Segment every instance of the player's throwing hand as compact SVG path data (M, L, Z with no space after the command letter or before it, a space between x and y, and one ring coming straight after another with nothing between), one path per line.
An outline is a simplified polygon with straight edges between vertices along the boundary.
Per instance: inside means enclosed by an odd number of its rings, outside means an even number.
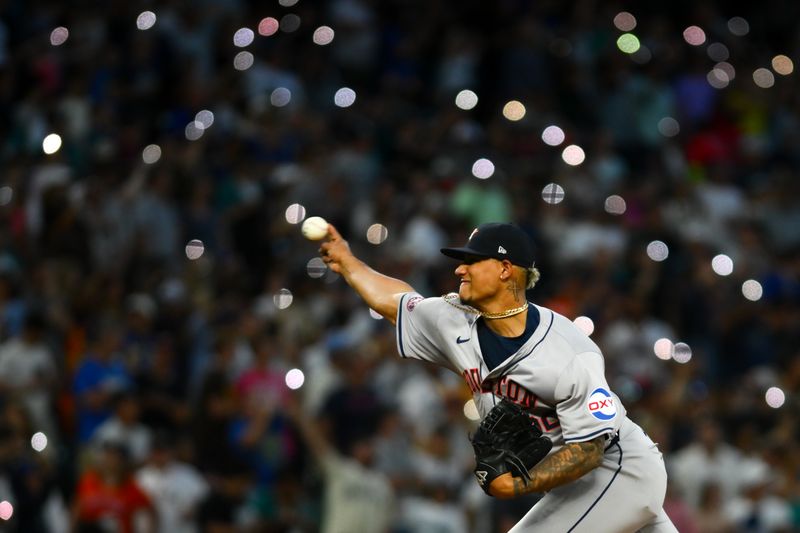
M342 274L345 263L354 257L347 242L333 225L329 223L327 240L321 244L319 252L323 260L332 271L338 274Z

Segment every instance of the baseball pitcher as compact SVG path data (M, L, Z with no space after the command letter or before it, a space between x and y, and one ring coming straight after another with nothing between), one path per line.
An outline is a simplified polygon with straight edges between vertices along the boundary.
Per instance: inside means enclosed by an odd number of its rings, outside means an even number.
M510 532L677 532L662 508L667 480L662 454L641 428L628 418L624 407L607 383L601 349L569 320L551 310L528 302L525 294L539 279L531 243L526 234L514 224L488 223L474 229L465 247L442 249L442 253L460 261L454 272L460 281L458 293L426 299L405 282L376 272L353 255L347 243L332 224L319 252L327 265L345 279L370 306L396 326L398 351L402 358L414 358L442 365L463 376L483 419L472 441L476 456L475 478L486 493L497 498L510 498L529 493L546 493Z

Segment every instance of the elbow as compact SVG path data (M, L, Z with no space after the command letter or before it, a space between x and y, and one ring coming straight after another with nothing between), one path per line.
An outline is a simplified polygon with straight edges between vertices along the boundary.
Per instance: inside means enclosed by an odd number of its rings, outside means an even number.
M605 441L603 438L592 441L593 446L591 453L587 454L585 463L587 467L587 472L593 470L602 464L604 453L604 445Z
M603 450L601 447L600 452L592 456L588 464L588 472L597 468L602 464L603 458Z

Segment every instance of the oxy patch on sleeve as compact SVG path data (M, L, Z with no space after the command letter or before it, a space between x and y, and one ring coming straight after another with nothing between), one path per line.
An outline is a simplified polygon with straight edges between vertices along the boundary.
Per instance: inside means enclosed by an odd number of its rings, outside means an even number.
M598 386L590 395L586 404L589 412L596 418L600 420L611 420L616 416L617 410L614 397L604 388Z

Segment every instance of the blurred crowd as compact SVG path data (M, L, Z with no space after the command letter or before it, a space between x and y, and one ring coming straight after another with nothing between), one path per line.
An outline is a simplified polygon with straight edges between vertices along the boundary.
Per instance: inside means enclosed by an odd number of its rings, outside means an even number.
M366 262L432 296L454 291L454 265L438 248L464 243L472 228L485 221L515 221L534 238L542 280L528 298L591 325L591 336L605 352L608 378L633 417L662 447L671 479L665 508L681 532L800 532L800 194L800 85L773 57L800 58L799 4L766 0L734 13L726 2L672 2L664 8L622 2L346 0L91 2L0 0L0 530L27 532L161 532L490 533L506 531L536 500L493 502L474 483L468 434L476 426L467 388L459 377L433 367L398 360L392 327L374 317L343 282L314 260L317 247L300 236L298 221L317 214L334 223ZM631 55L618 49L615 16L627 8L633 15L641 49ZM574 167L561 158L566 144L582 146L586 160ZM567 137L559 147L543 143L542 130L558 125ZM472 176L473 163L483 157L495 165L488 180ZM464 110L453 102L465 88L475 92L478 105ZM504 117L503 106L514 99L525 107L520 121ZM704 30L704 42L689 45L683 31L692 24ZM721 60L735 70L722 79L710 73ZM334 30L329 44L313 36L320 25ZM721 253L734 265L731 273L711 263ZM42 147L51 132L62 138L55 151ZM563 195L541 193L552 182L563 188ZM756 68L769 68L770 76L753 79ZM334 96L346 86L356 100Z

